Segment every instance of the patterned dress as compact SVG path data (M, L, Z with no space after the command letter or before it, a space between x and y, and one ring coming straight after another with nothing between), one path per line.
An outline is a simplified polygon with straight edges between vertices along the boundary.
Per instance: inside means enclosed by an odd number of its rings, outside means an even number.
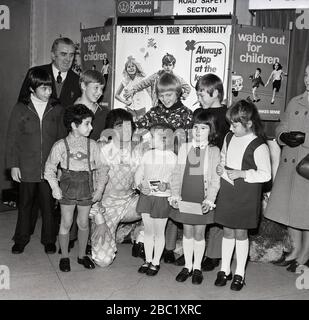
M104 164L106 175L108 175L108 181L106 185L103 197L101 202L94 205L91 210L91 215L94 216L99 212L103 213L105 221L109 231L105 236L104 244L101 239L96 243L92 243L92 257L97 264L103 267L111 264L116 254L117 249L116 244L116 232L119 233L119 222L130 222L142 219L136 212L136 205L138 200L138 196L133 189L134 175L141 158L143 150L142 146L136 146L121 150L112 142L102 146L101 151L101 160ZM127 230L123 232L129 233L133 227L129 228L123 227Z

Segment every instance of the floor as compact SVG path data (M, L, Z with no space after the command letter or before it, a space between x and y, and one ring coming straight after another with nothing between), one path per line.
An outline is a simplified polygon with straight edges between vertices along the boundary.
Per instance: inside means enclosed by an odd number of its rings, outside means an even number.
M5 289L4 282L0 280L0 300L9 300L13 299L20 300L28 299L49 300L69 300L92 299L115 300L171 300L180 300L184 299L189 300L259 300L263 299L270 300L309 300L309 286L306 290L296 289L296 279L301 275L288 272L282 267L277 267L271 264L248 262L246 278L246 286L239 292L232 292L228 286L220 288L213 285L218 269L204 274L204 282L200 285L193 285L189 279L183 283L176 282L175 277L181 268L174 265L162 263L159 273L154 277L139 274L137 270L143 260L131 256L131 244L120 244L117 256L113 264L106 268L97 267L93 270L87 270L76 262L77 255L76 246L71 252L71 272L63 273L58 268L59 254L46 255L39 239L41 221L39 219L35 233L23 254L16 255L10 254L13 243L11 239L15 226L17 215L16 211L0 212L0 276L3 280L3 266L7 266L9 270L9 289Z

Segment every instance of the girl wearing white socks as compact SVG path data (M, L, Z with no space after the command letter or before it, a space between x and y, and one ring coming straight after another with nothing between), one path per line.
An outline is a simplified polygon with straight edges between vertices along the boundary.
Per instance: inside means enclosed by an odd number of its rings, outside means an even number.
M165 228L170 211L170 207L167 199L171 195L170 184L171 176L175 166L177 157L172 150L174 145L173 142L173 135L174 128L166 123L155 124L149 129L152 137L152 149L146 152L143 156L140 164L135 174L135 183L138 188L142 190L136 208L136 212L141 213L144 226L144 239L145 261L138 270L139 273L145 273L149 276L153 276L157 274L160 268L160 260L165 244Z
M176 277L176 281L181 282L186 281L192 274L192 284L201 284L203 280L201 268L201 264L205 249L205 229L207 224L213 223L213 212L214 204L220 183L220 178L216 172L216 168L220 161L220 153L219 148L215 146L217 137L215 122L215 117L206 109L202 109L193 114L193 130L192 128L193 141L187 144L183 144L180 149L178 155L178 162L173 174L171 187L172 191L172 196L169 200L171 205L176 209L171 210L170 218L178 222L183 223L183 247L185 262L185 266Z
M271 180L271 168L270 157L268 147L265 141L262 124L257 109L254 104L245 100L240 100L233 105L227 112L227 117L231 125L230 132L226 135L221 153L221 163L216 170L221 177L221 187L217 199L215 217L215 222L224 226L224 234L222 242L222 254L221 271L218 272L215 286L225 286L228 280L232 280L232 274L230 270L230 266L233 254L234 248L236 248L236 258L237 262L236 269L231 285L231 289L237 291L241 290L244 284L245 272L245 268L249 250L248 229L257 229L260 212L262 183Z

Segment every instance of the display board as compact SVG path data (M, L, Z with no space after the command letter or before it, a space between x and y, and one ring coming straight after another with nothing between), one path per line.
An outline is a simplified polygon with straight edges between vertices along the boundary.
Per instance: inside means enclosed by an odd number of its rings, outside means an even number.
M309 1L307 0L256 0L249 0L249 10L253 10L280 9L304 9L309 8Z
M100 103L110 109L111 109L111 99L113 91L113 72L112 72L114 63L113 58L114 51L113 50L113 28L111 25L106 27L101 27L86 29L81 29L81 63L83 71L90 69L94 69L100 71L104 76L106 83L104 90L102 99L100 99Z
M197 16L204 15L202 16L209 15L232 15L234 8L234 0L174 0L173 7L173 15L184 15Z
M285 31L277 29L269 29L247 26L236 26L235 35L234 52L232 72L232 84L233 100L244 99L258 100L255 103L263 120L278 120L282 111L284 110L286 102L286 95L289 47L289 40L290 36L289 31ZM257 68L261 69L260 78L265 85L274 70L274 73L266 87L257 79ZM281 72L274 69L274 64L279 62L282 67ZM274 90L276 91L273 99ZM252 91L255 86L255 92Z
M232 27L229 25L133 25L129 26L117 26L116 33L115 83L115 93L122 83L124 75L123 72L128 57L133 58L139 63L144 72L146 78L162 69L162 57L167 53L172 54L176 59L176 63L173 72L178 76L184 79L191 87L191 93L184 102L185 105L193 110L198 107L196 94L194 89L197 79L206 73L215 73L223 80L225 92L227 93L230 44ZM114 108L125 107L125 104L115 99L114 102ZM147 110L151 105L147 105Z

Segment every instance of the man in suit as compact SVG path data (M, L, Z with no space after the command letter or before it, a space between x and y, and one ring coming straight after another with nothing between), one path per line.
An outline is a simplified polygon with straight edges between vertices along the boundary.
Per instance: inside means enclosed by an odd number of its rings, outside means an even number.
M72 40L68 38L57 38L53 43L51 50L51 57L52 61L50 64L39 66L48 72L52 77L52 97L59 100L60 104L64 107L74 104L75 100L81 95L79 84L79 76L73 71L71 69L75 54L75 46ZM29 87L26 82L27 76L26 77L21 88L18 100L22 101L24 97L28 95L27 88Z
M68 38L57 38L53 43L51 49L51 58L52 62L49 64L38 66L50 74L52 78L52 92L51 97L57 100L60 104L64 108L70 105L74 104L75 100L81 95L79 84L79 76L73 71L71 69L75 54L75 46L73 41ZM28 90L29 86L27 82L29 71L34 68L30 68L23 82L18 99L18 101L23 101L29 94ZM35 232L34 231L38 215L38 202L34 201L32 209L31 226L31 233ZM75 234L73 232L70 244L71 249L74 246ZM49 253L53 253L56 251L56 247L54 246L50 248ZM60 223L60 213L56 210L55 214Z

